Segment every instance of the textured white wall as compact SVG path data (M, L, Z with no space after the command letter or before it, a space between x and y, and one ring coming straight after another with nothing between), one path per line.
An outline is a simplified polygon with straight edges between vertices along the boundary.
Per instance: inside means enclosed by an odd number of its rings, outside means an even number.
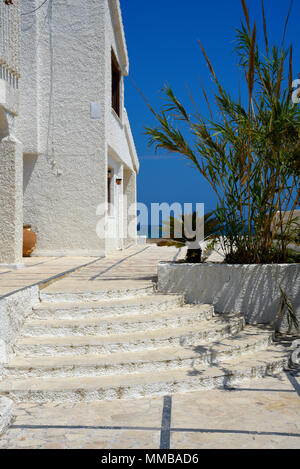
M22 164L22 146L20 142L16 140L13 136L10 135L0 140L0 235L0 264L5 264L10 265L22 263L23 224L23 211L22 207L23 203L22 190L23 171Z
M35 287L30 287L16 293L0 299L0 369L1 367L1 363L5 363L8 359L13 350L13 346L18 335L26 319L32 312L32 307L38 303L39 303L39 286L33 286Z
M158 264L158 290L164 293L183 293L188 303L204 303L213 304L218 312L222 313L231 312L243 313L247 322L251 324L262 323L271 323L275 321L279 312L280 298L279 284L290 298L292 302L300 322L300 266L296 264L284 265L237 265L215 264L182 264L162 263ZM286 328L286 321L279 327Z
M22 14L27 13L22 17L21 24L21 72L20 87L22 91L20 103L20 117L16 124L16 130L18 137L23 142L23 152L27 154L35 154L39 153L38 138L38 121L39 117L38 108L38 68L39 46L39 36L38 31L39 23L42 19L41 15L26 14L38 7L39 0L27 0L22 2Z
M0 2L0 74L0 264L18 265L22 262L23 203L22 182L23 178L22 163L22 146L20 141L15 138L14 131L14 125L19 109L19 93L18 84L20 68L19 59L20 24L20 0L16 0L12 6L5 5L3 1Z
M103 109L105 92L104 73L105 64L103 45L105 41L104 12L104 1L89 0L88 6L83 6L80 0L69 2L62 0L50 1L33 16L29 15L22 16L22 63L26 71L22 85L20 135L24 142L24 222L32 225L37 234L38 240L35 255L102 255L105 249L104 242L96 236L96 206L105 199L105 119L92 120L90 114L90 103L99 100ZM35 7L36 1L23 2L23 12ZM30 72L28 63L33 63L34 67Z
M12 400L5 397L0 397L0 435L1 435L6 431L9 426L14 420L14 404Z
M18 135L24 142L24 222L32 225L37 234L38 243L34 255L103 255L111 246L96 235L97 214L96 209L99 204L105 203L107 196L106 181L109 147L121 163L132 167L132 159L123 124L112 114L111 101L111 52L112 46L123 71L127 73L126 48L120 41L121 34L116 35L116 19L112 14L111 0L88 0L83 5L82 0L50 0L33 16L23 16L22 31L22 63L25 71L22 85L21 106L21 121L18 127ZM100 102L101 119L91 119L90 106L92 102ZM36 0L23 1L23 12L35 7Z

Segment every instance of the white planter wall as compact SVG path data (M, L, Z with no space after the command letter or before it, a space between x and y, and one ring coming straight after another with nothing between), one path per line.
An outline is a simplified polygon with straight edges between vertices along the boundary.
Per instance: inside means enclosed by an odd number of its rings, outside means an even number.
M6 362L13 351L13 346L18 335L26 319L32 312L32 307L38 303L39 303L39 287L36 285L21 290L13 294L5 296L0 299L0 380L1 378L1 365Z
M158 268L158 291L165 293L179 293L184 294L187 303L206 303L213 304L217 312L223 313L230 312L238 312L243 313L248 323L253 324L263 323L270 324L275 321L279 311L280 299L280 284L291 300L300 323L300 265L295 264L285 265L237 265L215 264L191 264L159 263ZM282 330L286 330L286 320L276 326Z

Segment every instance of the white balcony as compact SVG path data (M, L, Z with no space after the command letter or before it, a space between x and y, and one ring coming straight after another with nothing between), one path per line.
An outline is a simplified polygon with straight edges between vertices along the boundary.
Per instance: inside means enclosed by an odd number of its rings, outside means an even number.
M15 0L13 5L6 5L3 0L1 0L0 3L0 105L13 114L17 114L18 110L18 93L20 73L20 0Z

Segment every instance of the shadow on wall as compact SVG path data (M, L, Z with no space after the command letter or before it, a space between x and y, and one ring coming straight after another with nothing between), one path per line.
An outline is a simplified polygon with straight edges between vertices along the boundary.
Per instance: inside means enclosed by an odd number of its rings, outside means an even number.
M158 286L159 290L165 293L179 293L184 294L187 303L204 303L213 304L217 312L222 313L234 312L242 313L249 324L271 324L275 322L279 312L281 295L279 284L290 299L299 319L300 319L300 265L295 264L287 265L228 265L220 264L208 265L175 264L161 263L158 269L159 282Z
M5 110L0 106L0 140L1 140L9 135L9 128Z
M24 194L28 185L35 166L38 156L29 154L24 154L23 157L23 190Z
M220 312L238 311L243 313L247 322L251 324L258 323L272 323L276 318L279 312L281 295L280 290L280 285L291 299L294 307L300 309L299 272L299 267L296 265L291 265L286 267L273 265L247 265L238 267L229 278L229 283L223 286L220 297L216 305L216 309L223 308Z

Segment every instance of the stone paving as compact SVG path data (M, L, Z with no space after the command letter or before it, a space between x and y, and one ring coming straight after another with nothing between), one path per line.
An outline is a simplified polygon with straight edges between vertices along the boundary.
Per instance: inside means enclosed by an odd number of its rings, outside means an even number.
M37 284L43 285L50 281L56 280L66 275L68 276L64 281L60 279L59 284L62 288L66 285L72 284L73 287L79 286L85 287L84 282L89 282L89 288L93 284L96 286L99 280L106 280L111 279L117 281L132 279L137 280L151 279L157 275L157 263L160 261L170 261L183 258L185 252L172 247L165 247L161 248L156 246L146 245L144 246L133 246L123 251L114 251L104 258L82 257L69 257L43 258L37 257L23 258L24 268L14 270L4 269L0 269L0 298L24 288Z
M124 251L115 251L104 258L78 270L72 273L58 283L53 284L53 291L65 290L65 287L72 285L72 288L83 286L90 288L95 284L96 286L99 282L116 281L133 281L142 280L140 281L151 280L157 276L157 264L161 261L173 261L183 259L185 255L185 249L177 249L173 247L159 247L152 245L134 246Z
M16 421L0 439L0 449L168 449L264 449L300 449L300 373L294 378L290 378L284 373L276 377L269 377L244 383L230 390L213 390L173 395L170 399L170 412L162 412L167 400L161 397L123 401L70 404L19 404L16 409Z
M66 257L50 258L31 257L33 258L23 258L24 268L14 270L4 269L0 269L0 299L5 295L11 294L19 290L36 284L40 284L79 267L95 261L95 258L89 257L78 257L68 258Z

